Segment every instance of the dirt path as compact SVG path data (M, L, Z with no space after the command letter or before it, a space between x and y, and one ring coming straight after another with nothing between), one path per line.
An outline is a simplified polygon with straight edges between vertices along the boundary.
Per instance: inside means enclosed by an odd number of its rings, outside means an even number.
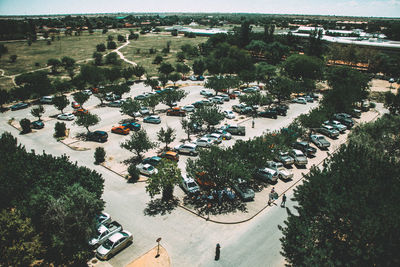
M128 38L129 36L130 35L126 34L126 40L128 41L121 46L114 50L112 51L115 52L120 56L120 58L129 64L134 65L132 66L137 66L137 64L136 63L129 60L125 58L125 57L119 50L124 47L128 45L129 43L130 45L130 42Z

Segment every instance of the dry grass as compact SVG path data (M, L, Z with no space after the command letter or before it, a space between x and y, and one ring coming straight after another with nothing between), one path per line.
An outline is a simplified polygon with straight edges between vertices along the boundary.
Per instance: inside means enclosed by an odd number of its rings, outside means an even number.
M0 90L4 90L8 91L10 90L14 87L14 83L13 83L11 78L5 77L0 77Z
M130 60L144 67L150 76L157 75L157 69L160 65L151 64L156 56L157 55L162 55L161 50L166 47L168 41L171 41L170 49L170 53L163 57L165 62L171 63L174 67L177 62L176 57L176 53L180 51L180 47L185 44L197 45L207 41L208 37L186 38L182 36L174 37L167 33L162 33L160 34L156 34L140 35L138 40L132 41L129 45L125 47L120 50L128 60ZM149 48L153 48L159 51L155 54L149 54ZM190 66L191 66L194 60L185 60L185 63ZM140 53L136 53L138 49L140 49Z

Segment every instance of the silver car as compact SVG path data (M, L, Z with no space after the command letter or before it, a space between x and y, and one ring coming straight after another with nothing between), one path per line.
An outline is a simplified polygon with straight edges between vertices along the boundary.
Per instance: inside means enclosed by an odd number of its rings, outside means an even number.
M293 178L293 172L285 168L281 162L269 161L267 161L267 167L268 167L278 172L279 178L283 180L289 180Z
M303 153L301 150L293 149L290 151L290 155L294 158L295 164L295 165L300 166L304 166L308 163L308 159L307 158Z
M158 170L153 166L149 164L139 164L135 167L140 171L141 174L149 176L153 175L158 173Z
M118 252L128 245L133 241L133 237L131 233L125 230L121 231L114 234L105 241L101 246L97 248L96 255L99 259L106 260L110 258Z
M250 201L254 200L255 195L254 190L252 190L244 180L240 179L237 180L239 181L232 186L235 192L245 201Z
M203 137L198 139L195 142L195 144L199 147L212 147L210 146L214 143L213 142L212 140L208 138Z
M182 175L182 186L185 192L186 192L189 194L195 194L200 192L200 189L198 184L191 178L186 176L187 175Z

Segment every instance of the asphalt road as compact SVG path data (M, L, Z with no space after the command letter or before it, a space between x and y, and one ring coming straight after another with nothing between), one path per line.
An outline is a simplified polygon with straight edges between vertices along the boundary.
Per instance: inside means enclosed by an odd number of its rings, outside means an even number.
M173 266L283 266L283 258L279 254L280 244L279 240L280 234L277 225L282 224L287 212L279 207L273 207L266 210L249 222L236 225L225 225L208 222L180 208L176 208L170 214L153 216L144 215L144 211L148 206L150 199L145 192L145 183L127 184L124 179L100 166L93 165L93 150L83 151L75 151L60 143L53 138L55 119L46 120L46 128L34 133L25 135L19 135L19 131L10 126L7 121L12 118L19 120L25 117L32 119L28 109L16 111L10 111L0 114L0 132L10 131L28 150L34 149L38 153L45 151L50 154L57 155L66 154L80 165L89 167L101 173L105 179L105 186L103 198L106 202L105 211L109 213L128 230L134 234L134 243L109 261L113 266L124 266L156 245L155 239L162 237L161 243L168 251ZM243 122L247 127L247 138L258 135L265 131L273 131L285 126L295 117L317 105L317 103L304 105L292 104L287 117L281 117L277 120L265 119L257 119L255 128L251 129L250 120ZM102 118L101 124L94 128L110 131L111 126L117 124L123 118L117 108L93 108L99 102L93 95L85 106ZM110 134L110 141L105 144L107 153L118 159L126 159L130 154L119 147L119 143L128 137ZM168 125L178 130L180 129L180 119L173 117L166 119L163 114L161 125L144 125L152 139L160 127ZM203 98L199 94L200 86L185 87L189 94L180 104L189 104ZM215 243L221 243L221 261L214 262ZM135 84L130 94L134 96L144 91L150 91L139 84ZM66 122L74 135L85 131L71 122ZM51 106L46 106L46 112L45 117L59 113ZM178 131L178 139L187 137L182 131ZM231 106L235 102L231 101L224 104L223 109ZM224 144L225 145L233 144L233 140ZM167 108L160 105L159 109ZM99 145L93 143L93 148ZM72 111L70 107L65 111Z

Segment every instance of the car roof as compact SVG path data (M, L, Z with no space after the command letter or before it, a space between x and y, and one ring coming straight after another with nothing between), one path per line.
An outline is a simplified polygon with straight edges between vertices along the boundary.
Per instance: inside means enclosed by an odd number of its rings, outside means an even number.
M120 232L118 232L114 234L108 239L114 243L121 239L121 238L125 236Z
M189 146L195 148L196 146L196 144L188 143L184 144L181 145L183 146Z
M103 134L101 135L108 134L104 131L94 131L94 133Z
M172 155L173 156L177 156L175 155L179 154L173 151L168 151L166 152L165 153L165 154Z

